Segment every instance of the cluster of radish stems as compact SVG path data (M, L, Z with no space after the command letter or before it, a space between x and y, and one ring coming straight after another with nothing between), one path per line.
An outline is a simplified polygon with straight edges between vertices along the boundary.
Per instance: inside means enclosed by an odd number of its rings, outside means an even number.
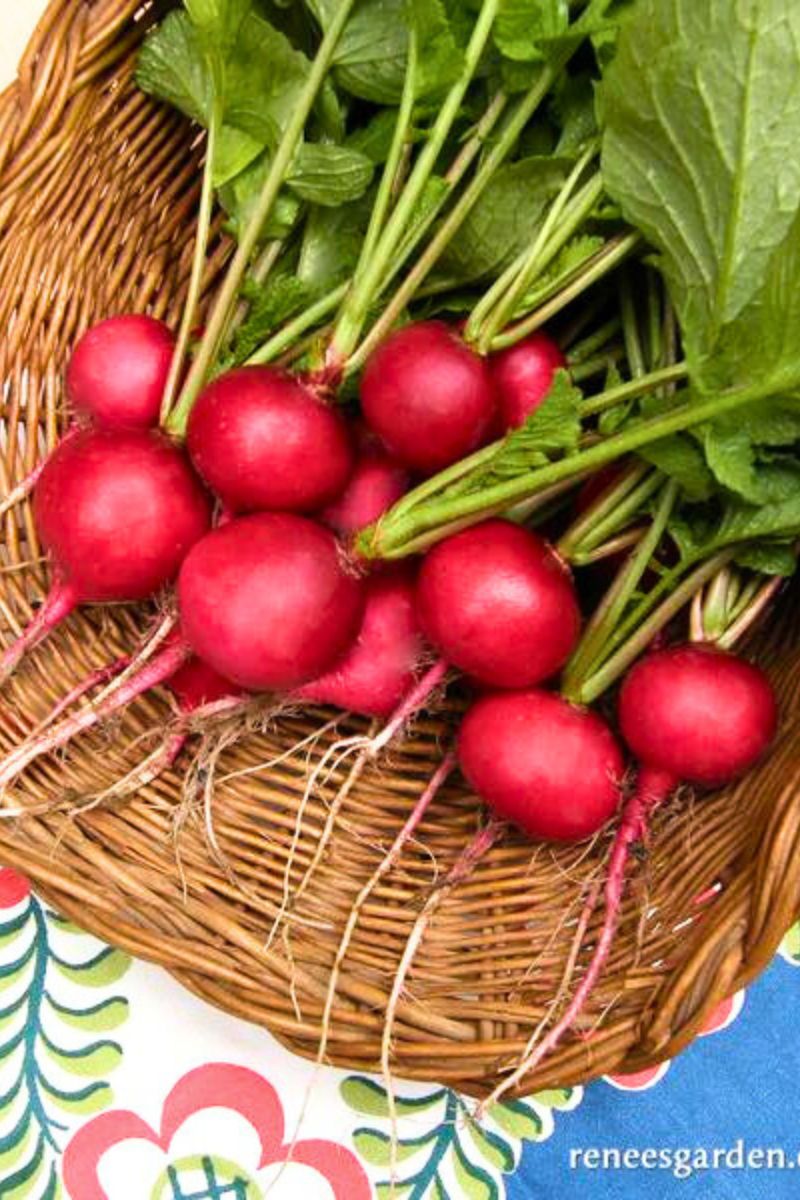
M572 380L583 384L626 366L629 375L582 402L581 417L588 422L578 452L476 489L458 490L459 480L491 464L502 444L493 444L417 487L358 541L363 558L399 559L425 549L448 533L489 515L512 513L537 523L560 511L574 487L611 462L624 464L560 537L558 551L569 564L586 567L624 557L563 676L563 695L582 704L599 698L684 607L691 606L691 636L729 647L739 640L767 604L778 584L755 582L733 566L733 550L705 558L669 560L664 538L678 494L677 485L632 452L758 396L753 392L691 405L678 391L688 372L678 357L674 317L654 272L632 262L641 246L637 233L620 231L584 262L554 277L549 270L561 250L590 217L603 193L594 142L577 161L531 242L477 302L465 325L464 339L482 353L514 345L584 298L580 314L564 327L562 339ZM414 112L415 43L412 33L406 83L391 146L359 261L351 278L292 319L250 357L250 364L290 363L309 352L316 355L315 381L331 393L358 371L415 298L424 297L432 269L509 153L574 50L543 66L535 85L517 97L497 92L444 174L447 187L420 219L420 202L481 59L498 9L498 0L484 0L476 19L460 77L447 94L412 165L405 151ZM204 333L187 369L190 341L200 313L213 207L212 164L215 128L211 126L193 266L178 342L162 409L162 427L177 437L184 435L190 411L243 312L240 289L249 271L264 279L280 253L281 244L260 245L260 234L279 194L354 0L342 0L322 40L305 89L273 157L270 172L206 319ZM382 729L333 743L310 774L300 807L269 945L298 905L327 849L338 817L358 779L446 682L446 664L436 662ZM0 793L41 753L59 748L168 675L172 618L166 616L132 658L102 669L78 685L0 768ZM381 1056L394 1121L390 1068L393 1031L416 953L440 904L467 877L504 829L492 818L476 835L424 903L409 933L387 1001ZM324 1062L341 969L364 907L412 839L435 795L456 764L450 749L351 908L328 979L317 1062ZM167 740L127 777L86 804L94 804L133 791L174 761L191 733L203 729L205 764L217 758L208 730L221 723L220 740L229 736L232 720L252 720L253 701L234 698L178 718ZM572 1026L597 977L590 968L560 1020L542 1038L536 1029L519 1064L480 1106L480 1116L539 1063ZM333 800L312 861L294 889L290 881L310 796L347 766L347 773ZM665 402L656 415L607 436L598 432L595 419L648 395ZM636 818L627 817L614 853L623 856L642 830ZM576 946L585 936L600 889L593 887L576 926ZM217 848L210 816L213 770L202 771L210 838ZM1 509L7 512L31 491L33 476L9 494ZM99 686L91 705L66 718L63 711ZM644 321L633 295L644 280Z

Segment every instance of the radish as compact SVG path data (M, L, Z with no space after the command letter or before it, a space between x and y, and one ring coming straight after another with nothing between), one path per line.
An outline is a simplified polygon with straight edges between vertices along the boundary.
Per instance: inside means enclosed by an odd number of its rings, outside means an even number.
M181 451L155 431L84 431L64 440L48 459L34 493L34 514L38 531L53 563L53 583L49 595L26 630L0 657L0 680L9 674L27 651L39 643L79 604L135 601L151 597L174 578L188 550L208 529L211 517L210 500Z
M192 410L187 429L187 447L196 469L227 508L236 513L264 510L310 513L336 500L346 485L354 465L354 448L343 417L292 376L271 367L253 366L232 370L214 380L201 394Z
M618 807L624 767L623 756L614 735L602 719L589 710L572 705L559 696L536 688L527 691L487 694L475 700L461 723L458 741L459 762L467 781L498 817L512 821L533 838L560 841L576 841L594 834L610 819Z
M502 429L507 431L521 426L538 407L550 391L556 371L566 367L566 360L557 344L541 330L504 350L492 354L489 359L490 369L495 386Z
M481 683L497 688L523 688L539 683L556 673L568 658L578 640L580 616L575 590L568 570L543 538L504 519L491 519L441 541L429 551L421 567L417 588L418 613L423 632L446 660Z
M264 513L236 518L206 535L194 547L183 564L177 586L182 629L193 651L223 676L249 691L288 690L301 686L326 671L348 647L358 631L364 605L364 584L346 565L340 545L330 531L305 517L284 513Z
M360 630L354 643L327 673L305 685L295 693L297 697L314 703L334 705L344 710L364 715L388 718L412 685L422 656L422 641L415 614L413 577L408 570L395 569L371 578L367 583L365 608Z
M106 319L88 329L79 340L72 354L66 373L67 396L74 412L107 429L145 429L156 425L174 351L174 339L168 327L150 316L130 314Z
M410 484L409 475L403 466L396 462L377 445L362 448L356 461L353 472L342 494L319 514L322 521L329 526L341 537L348 537L371 524L386 512L405 494Z
M630 848L645 836L650 815L682 781L705 786L717 786L732 781L751 767L770 745L777 727L777 702L768 679L760 669L731 654L706 644L687 644L653 651L633 667L623 683L619 700L619 718L622 735L641 763L636 788L626 803L614 843L605 888L606 915L588 967L564 1015L537 1046L532 1040L519 1066L480 1107L482 1112L542 1061L578 1019L608 957L618 923Z
M413 323L390 335L371 355L365 367L360 392L365 421L394 457L411 469L429 475L453 463L480 446L489 433L496 413L495 392L488 364L474 352L444 322L430 321Z

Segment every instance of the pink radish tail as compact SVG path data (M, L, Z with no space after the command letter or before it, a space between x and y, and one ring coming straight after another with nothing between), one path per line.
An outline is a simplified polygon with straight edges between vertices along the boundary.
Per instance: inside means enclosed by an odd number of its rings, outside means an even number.
M80 600L73 586L64 580L55 580L50 591L34 617L19 637L8 646L0 657L0 685L4 682L16 668L25 655L40 643L62 622L72 613Z
M72 689L59 699L50 711L37 727L37 731L49 726L74 704L94 688L109 682L129 666L130 660L128 656L123 656L89 674Z
M558 1022L491 1096L480 1104L475 1116L479 1119L486 1113L488 1107L535 1069L573 1026L581 1013L600 975L609 954L618 923L624 888L626 869L631 847L643 837L650 813L665 799L679 782L673 775L655 768L644 766L640 770L635 791L625 805L613 847L605 889L605 919L588 967L568 1007Z
M189 646L179 640L169 644L135 674L104 700L94 706L89 706L66 718L51 728L12 751L0 765L0 794L34 760L67 744L80 733L93 727L122 709L145 692L169 679L191 654Z
M374 758L387 746L400 731L404 730L410 721L421 711L432 694L443 683L449 667L444 660L439 659L433 663L406 695L382 729L372 740L370 746L370 754Z

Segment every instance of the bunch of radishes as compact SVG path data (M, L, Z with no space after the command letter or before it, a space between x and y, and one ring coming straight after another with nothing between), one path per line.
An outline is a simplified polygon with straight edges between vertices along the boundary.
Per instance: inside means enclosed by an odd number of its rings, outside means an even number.
M440 321L409 324L381 344L368 361L361 383L361 427L353 426L311 382L267 366L237 369L217 377L200 395L189 418L185 451L154 428L171 358L170 332L148 317L121 317L101 323L84 336L73 354L66 381L75 424L42 469L34 494L35 520L53 566L54 588L30 627L3 657L6 672L76 604L120 602L173 595L176 625L135 672L126 671L102 702L61 719L10 754L0 770L4 787L33 759L117 710L145 689L170 680L185 709L245 692L323 703L387 720L384 731L358 748L372 756L404 727L450 666L478 693L461 726L457 754L465 776L493 812L538 839L579 840L596 833L623 804L624 757L602 715L571 704L551 687L577 643L581 626L580 603L569 570L544 537L506 518L489 519L442 539L416 566L369 569L355 557L351 535L375 520L404 493L410 478L446 468L501 432L522 423L546 395L562 359L554 344L541 334L496 357L483 359ZM748 768L772 739L776 721L773 694L760 670L701 644L653 651L636 666L621 688L620 730L642 767L622 820L606 888L608 931L614 931L628 847L643 834L649 813L682 779L705 786L722 784ZM593 979L607 950L610 932L598 946Z

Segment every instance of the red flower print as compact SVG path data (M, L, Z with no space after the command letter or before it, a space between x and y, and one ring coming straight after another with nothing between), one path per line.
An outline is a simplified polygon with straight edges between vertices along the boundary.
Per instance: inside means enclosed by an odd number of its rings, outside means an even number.
M158 1132L132 1111L117 1110L100 1115L79 1130L68 1145L63 1160L63 1176L67 1191L74 1200L111 1200L99 1179L100 1162L111 1149L127 1141L143 1141L161 1149L167 1157L175 1135L190 1117L209 1109L227 1109L245 1119L259 1137L260 1156L255 1168L259 1171L272 1165L290 1162L311 1168L328 1182L335 1200L370 1200L372 1192L368 1179L355 1156L346 1147L327 1140L315 1139L299 1141L292 1147L284 1141L285 1123L282 1104L274 1087L257 1072L231 1064L217 1063L199 1067L183 1076L168 1095L163 1107L161 1125ZM210 1147L200 1147L205 1154Z
M27 879L11 868L0 867L0 910L14 907L28 897L30 890L30 885Z

